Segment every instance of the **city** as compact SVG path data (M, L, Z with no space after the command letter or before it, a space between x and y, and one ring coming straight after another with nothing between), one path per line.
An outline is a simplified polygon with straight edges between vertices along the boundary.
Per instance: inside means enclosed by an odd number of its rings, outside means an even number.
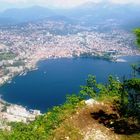
M138 50L134 45L135 39L133 33L118 28L114 28L113 30L102 32L97 32L97 27L87 27L79 25L68 24L64 21L51 21L53 20L47 21L43 20L42 22L37 22L27 23L24 25L19 25L3 27L0 30L0 85L1 85L10 80L16 75L24 75L27 71L37 69L37 62L44 59L66 58L79 57L89 57L94 56L99 57L110 60L116 60L119 56L138 55L140 54Z

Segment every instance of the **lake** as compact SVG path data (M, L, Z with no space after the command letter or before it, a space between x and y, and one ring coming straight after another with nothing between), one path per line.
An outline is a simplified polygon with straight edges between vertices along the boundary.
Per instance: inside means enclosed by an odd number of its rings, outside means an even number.
M42 111L43 112L47 111L47 109L60 104L64 103L66 95L68 94L77 93L80 89L80 85L84 85L86 79L89 74L92 74L96 76L98 82L106 82L107 80L108 75L112 74L110 75L119 76L121 79L124 75L130 77L131 75L131 69L130 65L139 61L140 61L140 57L138 56L134 56L136 57L122 57L128 62L110 62L105 60L94 58L77 58L65 59L67 58L59 59L45 60L38 63L38 70L29 72L24 76L18 76L14 78L10 84L6 84L1 87L0 90L0 95L1 93L3 99L11 103L13 103L25 106L30 109L38 109Z

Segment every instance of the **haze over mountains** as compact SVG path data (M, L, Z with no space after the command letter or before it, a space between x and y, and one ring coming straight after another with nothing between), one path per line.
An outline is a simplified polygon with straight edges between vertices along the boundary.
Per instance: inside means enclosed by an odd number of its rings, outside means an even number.
M103 22L110 22L115 20L116 24L120 24L121 26L125 25L125 27L132 28L136 27L140 25L140 5L124 4L115 4L106 2L102 3L93 3L89 2L74 8L68 9L51 9L44 7L36 6L28 8L16 9L8 9L3 12L0 13L0 24L2 25L22 23L41 20L43 19L50 20L61 20L84 25L91 26L96 24L100 24Z

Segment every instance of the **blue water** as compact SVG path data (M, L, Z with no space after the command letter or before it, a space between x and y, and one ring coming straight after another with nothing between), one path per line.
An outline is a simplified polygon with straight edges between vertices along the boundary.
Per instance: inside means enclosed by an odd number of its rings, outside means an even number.
M65 100L65 98L66 94L77 93L80 89L80 85L84 85L85 84L85 80L89 74L93 74L97 77L97 81L102 82L106 82L107 80L108 75L113 74L111 75L119 76L120 78L124 76L124 75L129 76L131 75L131 69L130 64L140 61L140 57L125 57L124 59L128 60L128 62L120 62L118 63L106 61L101 59L91 58L85 58L65 59L47 60L39 62L38 65L39 69L35 71L29 72L28 72L26 76L18 76L14 78L10 84L6 84L0 88L0 95L1 93L3 99L11 103L14 103L19 104L25 106L30 109L38 109L42 111L43 112L52 107L56 105L62 104Z

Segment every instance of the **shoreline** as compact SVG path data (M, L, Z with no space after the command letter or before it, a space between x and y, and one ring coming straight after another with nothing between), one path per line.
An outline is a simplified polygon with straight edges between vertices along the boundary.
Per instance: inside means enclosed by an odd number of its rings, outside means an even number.
M39 111L41 110L35 110L27 109L27 108L20 105L10 103L2 99L1 98L0 96L0 131L2 128L2 130L4 129L9 130L12 128L9 125L10 122L20 122L27 123L35 120L36 117L41 115L43 114Z
M95 58L100 59L113 62L126 62L128 61L123 58L124 57L140 57L140 53L139 55L137 54L135 55L118 55L111 57L107 58L103 56L90 55L88 56L84 55L86 56L73 56L69 57L71 56L65 57L52 57L48 58L50 57L43 58L37 59L39 60L34 60L33 64L32 64L29 66L25 67L25 69L18 73L12 75L6 78L8 79L4 80L2 81L4 82L0 82L0 87L1 87L6 84L9 83L11 83L12 79L17 76L24 76L29 72L30 72L34 71L38 69L38 66L37 66L40 61L42 61L50 59L54 59L69 58L74 58L72 59L77 58L92 58L90 59Z
M11 82L13 78L17 76L24 76L29 72L31 72L38 69L38 64L41 60L42 61L50 59L57 59L59 58L43 58L37 61L35 62L37 63L32 63L35 65L32 65L31 69L25 69L27 70L23 72L22 70L22 72L15 75L8 80L2 85L0 85L0 87L9 82L10 80ZM119 59L123 57L129 57L127 56L119 56L115 57L115 61L113 60L108 60L102 57L92 56L93 57L89 56L87 57L89 58L93 58L102 59L107 61L118 62L128 62L123 60L125 59ZM62 57L59 59L63 58L87 58L85 57L81 57L83 56L79 57ZM6 103L11 104L9 105L14 105L14 104L6 102L6 101L2 99L3 102ZM29 110L27 108L21 105L16 105L18 106L22 106L22 107L27 109L25 110ZM135 55L139 57L140 57L140 55ZM133 55L128 55L131 56L133 57ZM1 98L0 96L0 100L1 102Z

